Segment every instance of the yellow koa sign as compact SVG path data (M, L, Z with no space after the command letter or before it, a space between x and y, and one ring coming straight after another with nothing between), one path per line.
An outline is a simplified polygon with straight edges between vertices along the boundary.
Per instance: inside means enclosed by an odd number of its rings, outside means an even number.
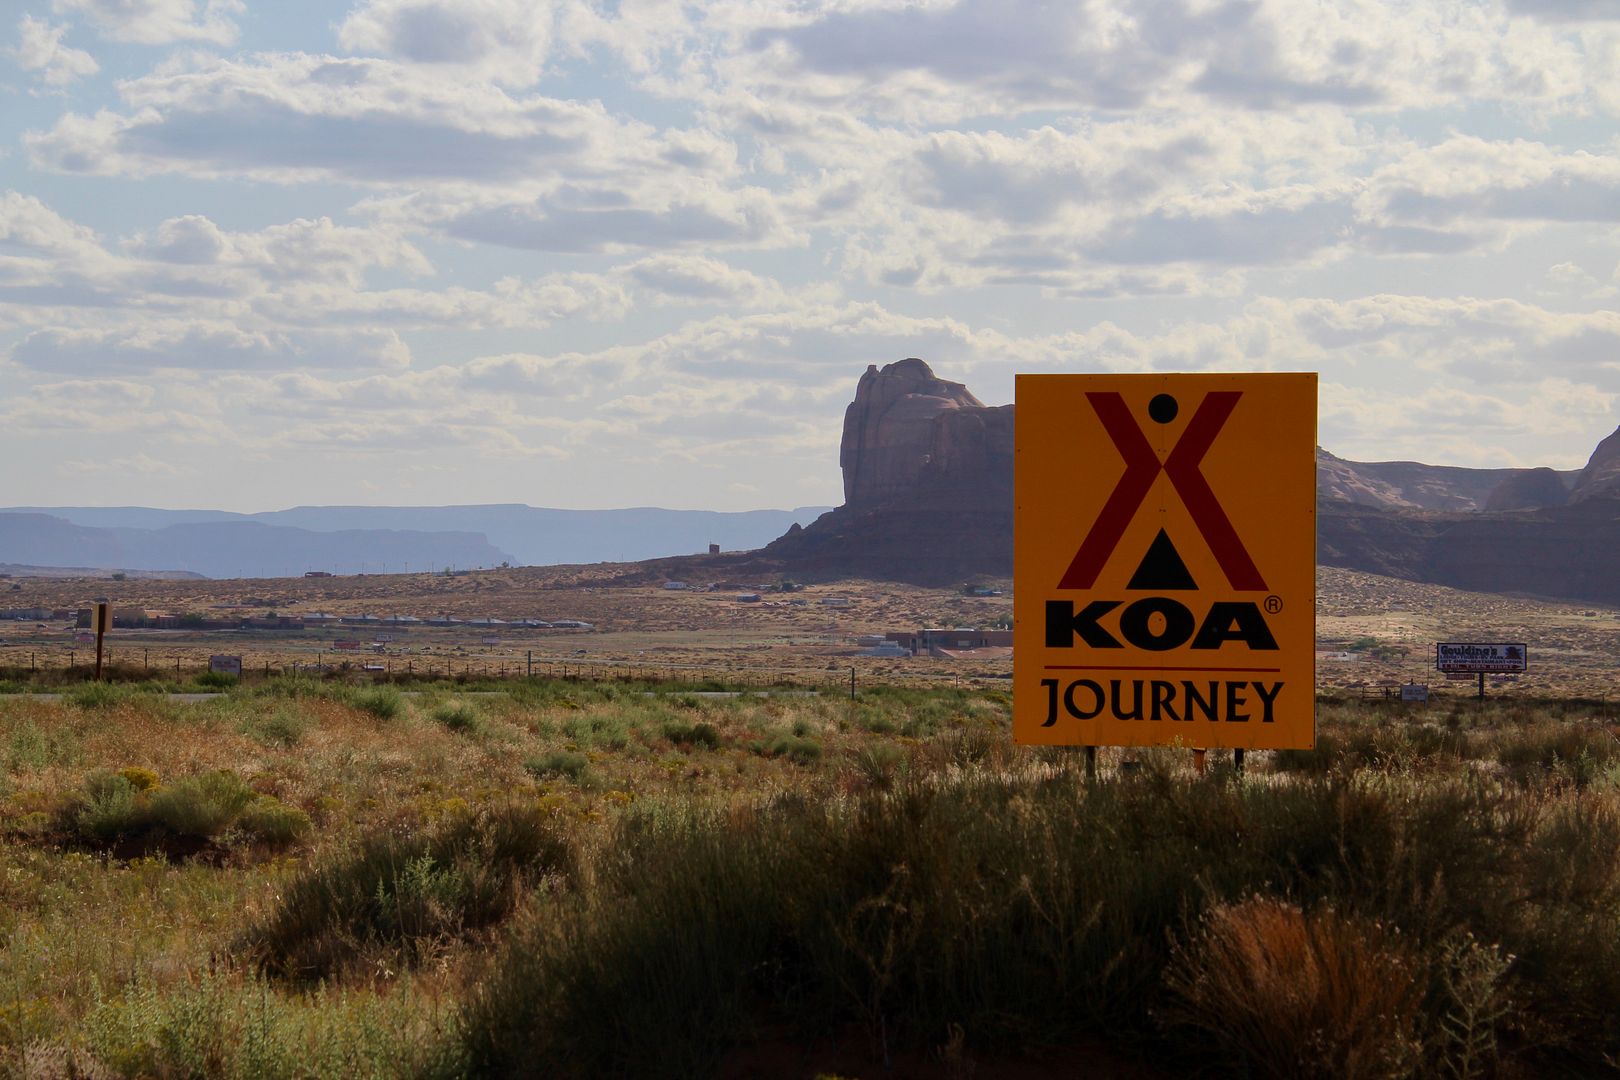
M1317 376L1313 373L1016 376L1015 740L1029 744L1279 748L1308 748L1314 743L1315 471Z

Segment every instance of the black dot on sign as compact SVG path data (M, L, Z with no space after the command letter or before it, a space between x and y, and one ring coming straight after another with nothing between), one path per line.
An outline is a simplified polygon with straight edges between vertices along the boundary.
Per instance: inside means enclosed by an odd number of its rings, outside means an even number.
M1160 424L1167 424L1173 421L1178 414L1178 404L1175 398L1168 394L1161 393L1152 398L1148 406L1148 413L1151 419Z

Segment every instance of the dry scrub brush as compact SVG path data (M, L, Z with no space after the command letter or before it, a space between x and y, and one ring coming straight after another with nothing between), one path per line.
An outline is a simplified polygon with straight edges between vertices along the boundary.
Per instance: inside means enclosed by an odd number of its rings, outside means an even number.
M1165 980L1173 1002L1163 1013L1172 1022L1197 1028L1228 1052L1231 1067L1278 1080L1313 1077L1371 1080L1409 1075L1422 1059L1417 1020L1421 991L1417 968L1399 934L1378 923L1347 916L1328 906L1309 912L1277 898L1256 897L1214 907L1205 914L1191 940L1176 944Z

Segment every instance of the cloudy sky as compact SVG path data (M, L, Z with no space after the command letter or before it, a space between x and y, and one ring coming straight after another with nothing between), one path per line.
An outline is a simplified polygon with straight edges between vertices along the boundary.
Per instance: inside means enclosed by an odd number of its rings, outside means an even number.
M687 5L636 0L0 0L0 480L0 504L126 504L256 510L311 503L523 502L558 507L664 506L727 509L838 503L841 414L864 367L916 354L993 405L1011 400L1015 371L1319 370L1322 444L1343 457L1577 468L1620 416L1620 2L1588 0L719 0Z

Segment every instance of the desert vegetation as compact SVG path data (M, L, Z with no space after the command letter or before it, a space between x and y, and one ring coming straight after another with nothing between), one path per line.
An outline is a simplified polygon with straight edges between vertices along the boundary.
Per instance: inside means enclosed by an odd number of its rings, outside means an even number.
M1046 1063L1084 1061L1149 1077L1189 1070L1263 1076L1558 1076L1608 1073L1620 1054L1620 742L1595 701L1460 701L1416 712L1382 701L1324 699L1315 750L1251 755L1242 775L1224 758L1197 776L1185 752L1104 750L1093 780L1074 751L1015 748L1003 690L866 687L856 700L829 694L712 696L693 687L538 680L476 685L353 686L286 677L187 702L132 685L83 686L56 698L0 693L0 1070L25 1076L383 1076L554 1075L970 1075L980 1065L1037 1077Z

